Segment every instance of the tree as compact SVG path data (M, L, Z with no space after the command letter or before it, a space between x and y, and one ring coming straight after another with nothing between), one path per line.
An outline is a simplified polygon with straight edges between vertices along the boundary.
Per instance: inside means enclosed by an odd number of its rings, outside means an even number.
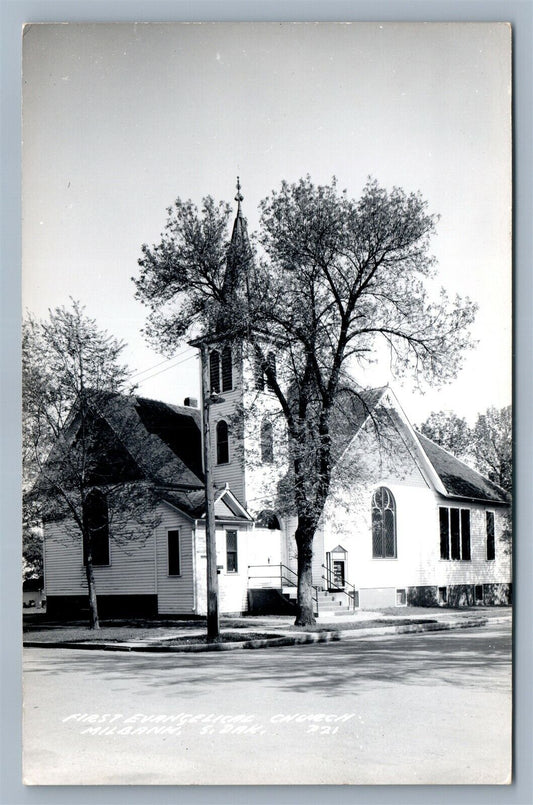
M60 307L50 312L47 321L39 321L29 316L23 326L23 415L24 517L27 534L41 521L63 521L70 538L78 538L83 542L91 627L99 628L94 566L99 533L105 527L116 540L140 538L151 530L150 507L146 505L147 484L120 448L120 433L109 427L109 422L117 421L130 371L120 361L124 344L100 329L94 320L87 317L78 302L73 302L71 308Z
M453 454L460 459L464 460L472 457L472 432L465 419L450 411L432 412L419 429L422 434Z
M433 412L420 427L421 433L451 452L504 489L510 497L512 493L512 406L507 406L500 409L491 406L483 413L478 415L474 427L470 429L465 420L450 412ZM511 553L512 545L512 504L503 512L504 522L502 537L507 553Z
M39 578L42 578L44 570L43 559L42 530L36 526L30 526L27 529L23 523L23 580Z
M479 470L508 492L512 492L512 409L510 405L500 409L491 406L482 414L478 415L473 431L473 443L474 453Z
M474 427L470 428L464 419L449 411L432 412L419 429L421 433L459 458L475 467L475 469L508 492L512 492L512 407L508 406L500 409L489 407L485 412L478 415Z
M427 284L435 269L428 248L436 223L419 194L408 194L396 188L389 192L370 179L357 202L338 191L335 180L328 186L315 186L309 176L292 185L285 183L262 202L258 244L260 260L243 254L241 294L225 295L223 263L228 244L222 239L228 211L207 198L200 214L192 204L178 201L170 213L162 243L151 248L144 245L136 296L151 308L148 330L160 347L171 347L191 328L209 328L221 320L254 351L283 413L288 431L291 490L297 520L296 539L298 554L298 625L314 622L311 566L313 541L331 486L332 464L332 427L342 394L358 392L345 380L349 365L355 361L362 365L374 356L381 342L388 348L391 369L398 375L411 374L417 380L444 382L453 378L461 366L461 352L470 345L468 332L476 307L467 299L449 299L443 289L436 300L431 300ZM274 343L283 359L276 374L268 360L268 344Z

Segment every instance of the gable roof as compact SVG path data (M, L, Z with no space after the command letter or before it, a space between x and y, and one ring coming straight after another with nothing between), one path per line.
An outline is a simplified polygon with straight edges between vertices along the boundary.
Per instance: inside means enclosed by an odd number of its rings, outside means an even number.
M508 505L511 498L506 491L429 439L414 430L392 390L388 386L372 389L355 389L355 394L349 389L351 402L347 416L352 427L351 438L355 436L368 420L376 422L379 428L380 406L386 406L388 420L399 433L430 486L443 497L454 498L497 504Z
M188 406L178 406L141 397L114 394L108 396L107 405L102 406L99 412L119 442L142 470L144 475L158 485L161 499L178 509L192 519L200 519L205 516L205 493L201 443L201 415L199 410ZM215 492L215 521L252 520L251 516L228 488Z
M123 447L129 459L140 468L144 476L163 488L162 498L194 519L200 519L205 513L204 478L201 459L201 412L191 407L174 405L142 397L110 394L99 412L114 434L112 460L117 461L117 443ZM388 386L364 389L355 384L341 391L341 400L336 417L332 449L335 462L367 421L379 422L381 407L386 408L388 419L399 432L430 486L443 497L464 499L506 505L511 497L503 489L412 428L398 401ZM246 518L250 516L229 490L225 489L217 493L215 513L217 519Z
M203 474L201 466L201 444L200 413L197 409L177 406L132 395L112 394L97 411L113 430L122 445L142 471L144 475L156 484L197 488L203 488Z
M449 496L502 504L509 503L509 496L506 491L461 461L441 447L420 433L415 433L426 455L439 476Z
M205 492L201 490L188 491L180 490L161 490L161 498L168 503L181 511L193 520L205 519ZM215 522L250 521L254 520L229 489L225 489L216 491L215 500Z

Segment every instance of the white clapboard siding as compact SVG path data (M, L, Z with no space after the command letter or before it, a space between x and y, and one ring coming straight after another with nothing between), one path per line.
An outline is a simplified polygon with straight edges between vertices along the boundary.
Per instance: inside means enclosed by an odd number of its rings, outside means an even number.
M219 592L219 609L221 614L245 612L247 608L248 566L250 559L249 540L255 538L251 526L239 526L230 525L216 529L216 543L217 565L220 571L217 577ZM206 566L206 546L205 523L199 523L196 533L196 573L197 595L197 614L205 615L207 611ZM227 572L226 537L226 530L237 530L238 572Z
M441 499L429 488L410 487L387 480L383 485L387 486L394 496L396 505L397 541L397 557L384 559L372 557L371 497L375 486L371 484L361 485L348 511L342 506L338 506L333 516L325 518L325 550L330 550L340 543L347 551L346 578L358 588L371 588L421 586L445 586L457 584L509 583L511 579L510 559L501 540L503 522L501 510L480 504L463 503ZM471 561L440 560L440 534L438 509L440 505L470 509ZM496 560L486 560L486 536L485 513L487 509L495 512L496 548Z
M466 508L470 510L471 561L449 560L440 560L440 546L438 512L437 504L434 517L436 535L433 545L433 562L435 569L432 575L433 583L442 586L461 584L468 584L509 583L511 579L511 560L502 541L503 518L502 511L488 506L477 504L460 503L453 501L443 503L451 507ZM495 560L486 560L486 547L487 543L486 528L486 510L495 512ZM427 580L431 575L426 572L422 576Z
M110 539L110 564L106 566L94 566L97 595L132 595L155 594L154 538L152 534L146 540L132 540L122 545ZM76 527L63 521L59 523L45 523L44 528L45 576L45 590L47 595L84 595L87 590L85 571L83 563L82 538Z
M191 521L169 505L163 504L160 509L161 513L161 520L156 530L157 544L157 582L158 610L159 614L192 614L195 610L194 573L193 558L193 529L194 525ZM168 530L180 530L180 576L169 576L168 571Z
M211 441L213 460L213 477L216 487L222 487L227 483L231 490L241 502L245 503L242 430L241 426L234 421L236 408L241 404L242 398L241 391L236 389L230 392L223 392L224 401L213 406L211 410ZM216 432L217 422L224 420L228 423L229 435L229 463L217 465L217 443Z

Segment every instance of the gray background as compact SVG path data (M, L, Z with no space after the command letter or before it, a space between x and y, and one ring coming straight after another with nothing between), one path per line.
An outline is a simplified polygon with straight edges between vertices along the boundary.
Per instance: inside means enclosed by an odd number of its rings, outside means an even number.
M513 803L529 805L533 802L532 741L531 642L533 604L530 579L533 567L531 538L532 414L532 253L532 94L533 6L531 0L511 2L468 2L461 0L418 2L354 2L291 0L267 3L263 0L194 2L144 2L87 0L67 2L0 0L1 29L2 163L1 201L2 261L1 267L0 412L1 421L0 472L1 675L2 717L0 727L0 805L24 803L132 803L203 802L284 802L429 803ZM25 788L21 785L20 582L20 378L19 355L20 309L20 49L22 24L28 22L96 21L168 21L173 20L261 20L400 21L510 21L513 25L514 59L514 295L515 365L514 376L516 445L515 458L516 497L515 584L518 594L515 612L515 774L515 782L509 787L319 787L206 788L128 787L57 787Z

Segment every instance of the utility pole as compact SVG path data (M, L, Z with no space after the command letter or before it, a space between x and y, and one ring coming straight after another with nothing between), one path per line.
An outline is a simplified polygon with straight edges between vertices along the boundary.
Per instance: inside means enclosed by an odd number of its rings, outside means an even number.
M211 394L209 370L209 357L207 343L199 343L201 354L202 399L203 407L203 457L205 481L206 505L205 527L206 531L207 579L207 638L209 642L218 640L220 636L218 601L218 581L216 555L216 543L214 497L212 466L210 419Z

